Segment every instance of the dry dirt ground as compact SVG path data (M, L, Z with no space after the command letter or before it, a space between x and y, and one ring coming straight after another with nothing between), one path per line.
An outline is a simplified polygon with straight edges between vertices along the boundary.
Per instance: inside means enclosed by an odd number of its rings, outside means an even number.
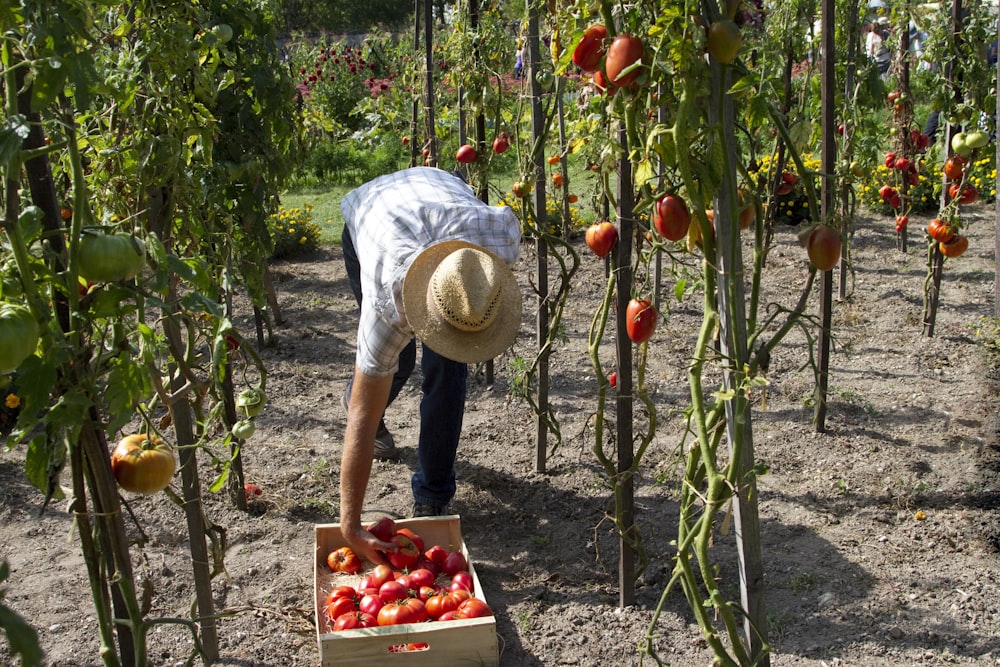
M921 336L922 286L926 270L921 219L913 222L910 253L897 252L891 222L883 218L860 219L849 297L834 304L835 336L826 433L816 433L809 404L813 383L805 337L798 331L771 358L766 404L758 400L752 417L757 459L771 470L760 482L761 527L774 666L1000 665L1000 456L996 373L977 334L982 318L993 313L993 207L973 207L970 251L946 266L935 337ZM636 487L636 507L651 563L638 582L636 605L617 608L617 542L606 515L611 505L607 480L591 451L596 382L585 351L590 320L604 287L603 266L577 241L583 260L564 322L568 339L551 357L551 392L564 440L549 455L546 474L535 472L535 417L523 402L508 400L511 355L497 360L495 383L472 382L458 470L459 489L453 505L496 620L502 666L635 664L672 565L678 479L674 456L688 399L685 371L700 317L698 296L672 301L673 279L663 281L669 307L651 344L647 381L661 421ZM274 273L285 324L276 328L274 345L264 348L270 403L245 451L246 477L264 490L249 515L235 511L221 494L206 500L206 516L227 529L226 573L214 579L217 607L232 613L219 623L222 665L316 665L320 662L313 619L313 525L337 521L338 461L345 424L339 400L352 365L355 313L337 246L304 260L277 264ZM22 478L23 447L0 453L0 553L13 566L4 601L36 626L51 665L100 665L93 610L80 551L64 505L39 513L41 498ZM138 574L154 583L153 616L185 616L193 594L184 515L164 498L127 498L151 541L134 559ZM408 516L419 388L416 377L387 415L388 425L405 449L401 462L376 464L369 489L366 518ZM652 631L657 655L672 666L704 666L712 661L679 591L674 591ZM778 229L768 268L764 301L792 305L806 277L806 260L791 227ZM151 665L181 665L190 652L191 640L173 626L159 626L151 635ZM718 534L716 552L730 594L736 596L733 536ZM514 354L532 357L534 318L530 306ZM532 248L526 247L518 270L527 294L536 266ZM237 324L252 332L250 313L243 309ZM13 664L6 645L0 647L0 664Z

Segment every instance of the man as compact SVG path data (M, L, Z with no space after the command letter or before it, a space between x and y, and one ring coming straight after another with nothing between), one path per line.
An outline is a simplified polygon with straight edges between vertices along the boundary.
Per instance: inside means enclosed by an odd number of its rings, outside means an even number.
M360 517L374 458L398 459L398 452L384 423L383 412L393 402L415 367L417 337L422 341L421 367L423 375L416 471L412 474L413 516L443 515L455 492L455 462L465 405L468 365L494 358L512 344L520 325L522 296L510 266L519 257L520 222L509 208L491 206L477 199L469 186L460 178L435 168L416 167L380 177L349 193L340 203L345 222L342 242L349 281L361 309L354 374L345 394L348 415L341 469L341 532L357 554L375 563L386 562L381 553L394 547L377 539L362 527Z

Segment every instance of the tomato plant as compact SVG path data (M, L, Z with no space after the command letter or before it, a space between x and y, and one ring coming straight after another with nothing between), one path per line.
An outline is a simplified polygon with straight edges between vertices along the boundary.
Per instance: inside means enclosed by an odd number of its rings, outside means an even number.
M151 434L132 434L120 439L111 456L111 467L118 484L127 491L143 494L153 494L162 490L170 483L176 468L176 464L173 449L158 437Z
M657 313L650 300L633 298L629 301L626 311L626 333L631 340L636 343L643 343L651 338L655 330L657 322Z
M658 232L666 239L672 241L679 241L687 235L691 220L690 213L686 201L681 197L675 194L666 194L658 199L654 208L653 223Z

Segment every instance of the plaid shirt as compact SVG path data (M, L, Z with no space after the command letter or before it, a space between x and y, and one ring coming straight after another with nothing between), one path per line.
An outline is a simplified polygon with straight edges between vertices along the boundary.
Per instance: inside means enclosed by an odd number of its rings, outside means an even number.
M512 265L519 256L520 223L509 207L490 206L479 200L468 185L459 178L437 168L415 167L377 178L352 191L342 199L341 210L360 262L360 275L363 297L358 335L356 360L359 368L368 375L382 376L395 373L400 353L414 335L406 319L402 299L402 285L410 264L421 251L442 241L463 240L485 247Z

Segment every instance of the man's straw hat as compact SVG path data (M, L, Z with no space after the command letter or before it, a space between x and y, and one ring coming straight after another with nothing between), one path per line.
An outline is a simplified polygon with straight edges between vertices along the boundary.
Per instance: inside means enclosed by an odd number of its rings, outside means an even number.
M416 336L432 350L449 359L464 363L480 363L496 357L513 343L521 323L522 296L514 274L500 257L480 246L459 240L452 240L433 245L421 252L412 263L403 282L403 300L406 317Z

